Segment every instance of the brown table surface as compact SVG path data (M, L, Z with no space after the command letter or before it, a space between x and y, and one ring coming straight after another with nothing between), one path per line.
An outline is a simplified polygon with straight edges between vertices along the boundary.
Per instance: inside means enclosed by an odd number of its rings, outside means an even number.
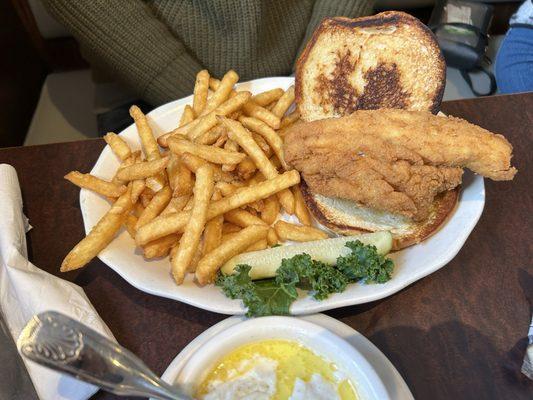
M441 106L445 113L463 118L506 136L514 146L513 164L520 170L513 182L494 182L486 179L486 205L481 219L461 251L447 266L396 294L380 301L331 311L327 313L356 329L372 341L390 360L404 378L416 399L533 399L533 383L520 373L531 314L533 289L532 246L532 169L533 105L533 93L447 102ZM61 178L70 170L90 171L105 143L99 139L78 142L19 148L0 149L0 162L12 164L18 172L27 216L34 228L28 233L30 258L38 266L58 276L62 258L84 235L79 203L79 190ZM156 373L161 374L179 351L200 333L227 316L205 311L175 301L146 294L134 288L96 258L86 268L60 276L80 285L121 344L140 356ZM109 399L115 397L100 391L94 399Z

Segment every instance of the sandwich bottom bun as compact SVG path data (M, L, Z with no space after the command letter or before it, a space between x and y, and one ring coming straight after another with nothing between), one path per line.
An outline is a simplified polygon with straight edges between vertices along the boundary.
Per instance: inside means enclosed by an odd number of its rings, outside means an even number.
M351 235L360 233L382 231L390 231L393 237L393 250L399 250L423 241L437 231L454 209L457 203L460 187L439 194L435 199L428 218L423 221L415 222L403 216L364 207L351 200L323 196L319 194L312 193L302 178L300 185L304 199L309 210L321 224L335 233L343 235Z

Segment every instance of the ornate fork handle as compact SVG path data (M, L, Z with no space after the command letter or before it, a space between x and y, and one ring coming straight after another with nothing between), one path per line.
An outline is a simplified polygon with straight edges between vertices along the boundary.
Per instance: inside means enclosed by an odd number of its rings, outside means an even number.
M60 313L49 311L33 317L23 330L18 339L17 344L20 351L28 359L55 370L66 373L78 379L98 386L117 395L142 396L166 400L181 400L191 398L176 388L162 381L138 358L131 352L84 325Z

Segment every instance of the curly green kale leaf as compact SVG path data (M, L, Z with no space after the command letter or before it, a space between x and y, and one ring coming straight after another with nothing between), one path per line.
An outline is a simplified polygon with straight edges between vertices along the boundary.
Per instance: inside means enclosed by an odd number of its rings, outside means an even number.
M338 256L336 266L328 265L322 262L314 260L309 255L304 253L282 260L281 266L277 270L275 278L256 281L252 281L249 275L251 269L250 265L238 265L234 274L230 275L218 274L215 285L220 286L227 297L234 299L240 298L248 309L247 316L288 315L290 306L298 297L297 288L311 291L314 298L318 300L326 299L330 294L343 292L349 283L362 280L366 283L383 283L390 280L394 265L392 261L378 254L375 246L365 245L361 242L356 240L345 244L352 251L345 256Z
M365 245L361 242L357 240L349 242L345 245L351 249L351 253L345 256L338 256L336 266L347 278L350 282L354 282L358 280L362 280L366 283L384 283L391 279L391 275L394 267L393 261L387 258L382 255L378 254L376 247L371 245Z

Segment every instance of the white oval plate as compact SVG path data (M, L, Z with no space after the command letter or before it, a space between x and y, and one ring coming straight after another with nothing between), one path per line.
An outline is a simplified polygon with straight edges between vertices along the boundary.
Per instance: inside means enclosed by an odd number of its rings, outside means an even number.
M483 210L485 199L483 178L467 171L464 176L463 183L458 205L442 228L430 238L421 243L390 255L396 265L393 277L388 283L374 285L352 284L342 293L335 294L321 302L303 294L290 308L293 315L309 314L331 309L374 301L395 293L412 283L434 272L448 263L458 253L479 219ZM126 231L122 231L98 257L106 264L136 288L148 293L173 299L210 311L226 314L244 314L246 310L240 300L230 300L214 285L201 287L194 283L190 275L181 286L177 286L171 277L168 259L145 260ZM175 128L178 124L184 105L192 103L192 96L160 106L149 114L150 124L156 137ZM106 199L83 188L80 193L80 204L86 233L92 228L110 207ZM285 89L294 83L294 78L284 77L260 79L240 84L238 88L256 93L279 87ZM91 173L99 177L110 180L120 163L107 145L97 161ZM134 123L119 134L136 150L141 148Z
M331 317L321 314L302 316L298 318L322 327L345 340L369 363L385 387L388 397L397 400L410 400L414 399L406 383L390 361L386 357L377 347L364 336L347 325ZM230 317L214 325L198 336L185 347L175 358L167 368L161 378L169 384L174 384L191 358L196 352L204 347L204 345L217 335L223 335L225 330L235 326L247 320L245 317Z

